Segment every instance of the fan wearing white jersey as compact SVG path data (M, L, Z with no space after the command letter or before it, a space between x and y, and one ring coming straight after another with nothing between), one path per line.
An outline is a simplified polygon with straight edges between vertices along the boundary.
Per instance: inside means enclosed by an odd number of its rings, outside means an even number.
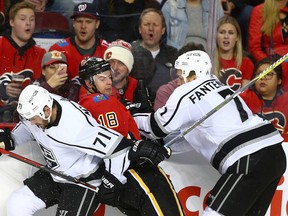
M9 150L13 150L13 143L18 144L25 143L35 139L40 146L48 167L56 171L79 179L100 188L97 194L95 192L72 183L58 177L42 171L38 171L30 178L24 181L25 186L12 193L7 202L7 214L10 216L32 216L37 210L58 204L56 215L74 216L79 215L92 215L96 209L103 193L105 194L108 185L111 191L114 187L111 183L111 175L123 183L127 181L123 173L128 169L131 161L137 160L141 157L147 158L156 164L162 161L165 157L169 157L166 149L162 145L155 146L155 142L140 141L134 142L125 138L117 132L99 125L86 109L74 102L56 95L50 93L45 89L39 86L33 85L29 85L22 92L19 98L17 110L22 118L21 122L13 129L12 139L6 129L0 132L2 147ZM105 172L100 167L107 167ZM106 166L100 166L104 162ZM108 177L104 173L109 173ZM4 133L8 134L5 138Z
M279 181L286 169L286 157L281 144L283 139L277 130L273 127L271 123L253 114L241 98L237 95L236 97L184 136L185 141L195 150L208 160L214 168L218 170L221 176L212 190L206 202L207 206L203 212L203 216L217 216L221 215L230 216L258 216L265 215ZM184 79L193 71L195 72L194 79L176 88L164 106L151 114L135 114L134 118L142 134L150 138L160 138L177 131L184 132L192 125L225 100L233 92L229 87L222 84L214 75L210 75L211 63L209 56L203 51L196 50L188 52L178 57L175 63L175 69L180 70ZM175 143L171 147L176 148L179 143Z

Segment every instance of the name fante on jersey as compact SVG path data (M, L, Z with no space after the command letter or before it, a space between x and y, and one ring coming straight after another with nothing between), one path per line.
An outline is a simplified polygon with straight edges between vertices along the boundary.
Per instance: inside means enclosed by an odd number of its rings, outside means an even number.
M194 105L196 102L196 100L200 101L202 96L204 96L213 90L216 89L217 89L224 85L220 82L215 80L207 80L207 82L201 83L201 84L194 92L189 98L192 102Z

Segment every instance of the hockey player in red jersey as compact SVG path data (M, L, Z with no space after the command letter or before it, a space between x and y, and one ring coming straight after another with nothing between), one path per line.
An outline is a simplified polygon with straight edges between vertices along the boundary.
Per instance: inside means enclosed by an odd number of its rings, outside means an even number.
M127 182L123 185L115 179L116 183L121 189L121 193L112 193L108 191L110 195L104 194L102 201L103 203L115 206L111 200L122 200L116 206L124 213L128 215L159 215L172 216L183 215L182 209L176 193L173 189L172 184L162 169L148 161L139 164L139 163L130 164L130 169L123 174L127 177ZM140 134L137 126L129 111L112 95L112 76L109 63L100 58L92 57L83 60L79 65L79 77L81 82L90 93L91 93L80 100L79 104L88 110L97 121L100 124L116 130L124 136L131 139L140 139Z
M175 62L175 68L180 71L184 79L192 71L196 72L192 80L176 88L169 98L165 105L152 114L137 114L133 116L141 132L149 138L160 138L175 132L185 133L184 138L190 148L198 152L221 174L206 202L207 206L202 215L207 216L241 216L245 215L254 216L261 216L265 215L277 186L286 168L286 157L282 145L283 138L270 122L252 113L241 97L237 96L210 116L206 114L226 100L233 92L231 88L221 83L215 76L210 74L212 66L209 56L203 51L196 50L182 54ZM191 125L198 121L199 125L189 130ZM170 148L177 148L180 143L176 142ZM198 120L204 118L204 122Z

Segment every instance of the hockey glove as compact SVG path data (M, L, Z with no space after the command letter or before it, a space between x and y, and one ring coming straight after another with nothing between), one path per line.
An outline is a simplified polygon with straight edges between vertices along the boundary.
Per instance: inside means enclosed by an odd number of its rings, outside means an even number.
M10 130L7 128L3 128L5 129L0 129L0 148L2 148L6 150L13 150L15 149L14 140L12 138Z
M119 206L120 202L121 195L123 190L124 186L116 177L107 171L105 171L105 172L101 179L102 181L101 185L99 186L98 197L99 202L105 204L116 207Z
M126 99L121 99L120 102L125 106L128 111L129 109L130 114L132 115L136 113L139 113L140 112L139 109L141 107L141 103L133 103L130 101Z
M128 156L128 158L132 161L136 161L140 159L147 159L151 161L154 165L157 165L166 158L169 158L171 155L171 149L169 148L167 148L160 144L156 142L151 141L137 140L134 145L130 150Z

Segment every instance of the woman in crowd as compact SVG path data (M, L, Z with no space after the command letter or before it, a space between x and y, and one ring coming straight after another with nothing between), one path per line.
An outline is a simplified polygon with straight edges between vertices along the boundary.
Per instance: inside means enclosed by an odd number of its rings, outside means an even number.
M273 123L274 127L275 127L283 134L287 134L288 130L287 118L288 114L288 109L286 105L288 102L288 92L284 92L282 88L282 67L280 64L279 66L262 78L256 81L255 85L251 88L242 93L241 96L252 111L253 113L261 115ZM261 72L274 63L275 59L267 57L258 62L255 72L254 77L260 74Z
M255 60L259 61L266 57L275 55L276 54L282 56L287 53L288 49L288 21L287 12L288 14L287 0L265 0L265 2L255 7L252 12L250 20L249 29L249 51ZM282 82L284 91L288 89L288 85L286 72L284 72ZM287 72L288 68L287 63L283 63L283 70Z
M254 65L251 59L244 54L242 46L242 41L241 30L239 25L236 19L230 16L223 16L218 22L217 29L216 44L215 73L221 82L230 86L233 90L237 90L243 86L251 80L254 68Z

